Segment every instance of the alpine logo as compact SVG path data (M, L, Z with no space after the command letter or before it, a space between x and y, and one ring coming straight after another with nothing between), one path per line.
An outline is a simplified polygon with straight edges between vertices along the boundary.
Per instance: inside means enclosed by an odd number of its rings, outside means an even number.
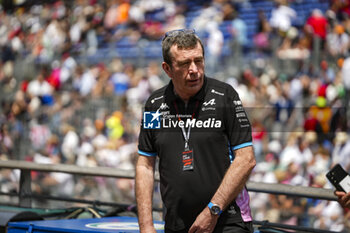
M204 107L205 106L211 105L211 106L216 104L215 101L214 97L213 99L212 99L208 101L203 103Z

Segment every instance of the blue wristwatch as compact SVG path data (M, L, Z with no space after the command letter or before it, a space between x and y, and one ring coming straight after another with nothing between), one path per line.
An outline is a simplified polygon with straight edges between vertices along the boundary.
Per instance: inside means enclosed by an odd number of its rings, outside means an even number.
M214 215L219 216L222 212L222 211L219 205L215 204L211 202L209 202L208 206L212 215Z

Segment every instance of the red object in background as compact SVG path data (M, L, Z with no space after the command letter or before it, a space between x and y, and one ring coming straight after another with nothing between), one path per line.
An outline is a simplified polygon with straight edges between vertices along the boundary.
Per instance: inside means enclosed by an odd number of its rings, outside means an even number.
M97 2L97 0L90 0L89 3L89 5L95 5Z
M266 133L265 129L263 125L259 123L254 123L252 126L252 136L253 140L262 140L264 137Z
M304 130L307 131L315 131L318 123L318 120L312 117L310 117L306 119L304 123Z
M20 89L24 92L26 92L29 84L29 81L27 80L25 80L21 82Z
M47 78L47 82L52 85L55 89L56 90L58 90L60 87L60 74L61 70L58 68L57 68L53 70L52 71L49 77Z
M14 29L10 32L9 31L8 38L8 39L12 40L12 39L20 34L21 30L21 29L22 28L18 27Z
M325 97L326 97L326 94L327 86L328 85L324 84L320 86L318 90L318 96Z
M325 39L327 34L327 26L328 22L326 18L324 17L316 17L313 16L309 17L306 23L306 24L311 26L313 28L314 34L319 36L320 38Z

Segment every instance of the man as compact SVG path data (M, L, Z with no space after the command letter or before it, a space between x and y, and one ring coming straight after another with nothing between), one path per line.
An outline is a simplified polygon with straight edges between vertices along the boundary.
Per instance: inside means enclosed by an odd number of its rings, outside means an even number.
M245 184L256 162L253 153L251 133L251 127L237 93L231 86L213 79L207 78L204 74L204 51L202 43L193 30L184 29L167 32L162 42L163 60L162 67L171 80L168 85L154 92L146 103L144 115L139 140L139 155L136 167L136 196L140 229L144 233L155 232L152 215L152 198L154 182L155 158L159 157L160 186L163 203L166 208L165 223L165 232L253 232L249 203L249 196L245 188Z

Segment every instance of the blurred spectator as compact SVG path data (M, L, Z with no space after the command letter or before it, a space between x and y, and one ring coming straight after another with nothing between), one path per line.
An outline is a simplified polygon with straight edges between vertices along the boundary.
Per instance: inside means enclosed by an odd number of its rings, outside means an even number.
M271 27L268 21L264 12L265 11L259 10L258 11L258 19L257 32L253 39L255 46L260 50L268 50L269 46L270 46L269 39L270 34L271 30Z
M214 77L216 72L219 70L220 58L222 51L224 40L223 33L219 30L218 25L216 22L209 22L206 27L206 29L209 35L208 34L207 47L207 51L208 53L206 59L207 66L206 72L207 70L208 75Z
M55 193L55 195L57 195L61 197L69 197L73 194L74 186L74 182L73 175L66 173L59 173L56 172L52 173L43 173L37 178L40 180L36 180L37 184L40 182L43 185L40 187L36 187L40 189L40 194ZM49 155L42 154L40 153L36 153L33 159L33 163L34 162L42 164L56 164L60 162L60 158L58 157L52 157Z
M63 162L73 164L76 160L76 154L78 149L79 141L79 137L75 131L75 129L71 126L67 124L65 124L61 126L62 134L64 136L62 142L61 149L63 157Z
M43 149L47 142L51 136L51 131L47 124L46 123L48 119L47 120L47 115L43 114L38 117L38 119L34 119L31 121L30 134L31 143L32 143L34 149L38 150Z
M318 214L320 217L319 219L315 221L314 226L315 228L324 229L329 229L332 231L341 231L344 229L343 216L343 211L340 205L336 202L331 202L323 201L319 204L324 206Z
M286 37L284 38L282 43L280 47L279 47L277 51L277 55L280 59L285 60L304 60L310 57L310 53L306 43L304 39L303 38L299 38L298 31L295 27L291 27L286 33Z
M39 73L35 79L29 82L27 89L27 92L30 96L32 98L38 97L41 101L42 104L52 103L53 99L53 94L54 90L52 86L46 81L43 73Z
M263 161L263 157L264 147L263 149L264 144L264 140L266 136L266 130L261 122L255 119L253 119L252 124L252 133L254 152L257 162L261 162Z
M350 56L344 60L341 70L341 74L342 80L345 90L345 96L344 103L345 107L349 107L350 105L350 68ZM349 116L349 112L347 112L347 116Z
M281 169L286 170L292 164L299 167L300 168L307 164L311 162L313 158L313 155L309 147L309 142L303 137L295 135L291 135L288 141L288 143L286 147L282 151L280 155L280 160L279 166L280 164ZM298 174L303 174L301 170L300 169Z
M329 65L327 61L326 60L322 60L320 65L320 69L319 78L322 83L329 84L333 83L335 78L335 73L332 67L329 67ZM327 97L327 93L326 92L325 97ZM329 86L327 86L327 91ZM329 99L332 100L332 99L333 98Z
M61 84L65 83L70 79L72 78L74 72L77 65L77 64L74 58L68 53L64 53L62 56L60 73L59 78Z
M312 39L312 42L313 62L314 65L316 68L318 63L319 65L321 53L325 48L328 23L327 19L323 16L323 13L318 9L314 9L312 12L311 16L307 19L305 29L306 27L306 32L311 35Z
M242 55L244 51L245 46L248 44L247 31L247 26L245 22L240 18L238 12L233 12L233 17L231 26L232 42L231 49L233 52L233 65L239 68L243 67L242 66Z
M320 147L313 157L311 161L309 161L307 171L308 169L308 172L312 177L316 179L316 177L320 176L324 176L328 171L330 162L331 162L331 157L329 152L327 149Z
M200 14L196 17L195 17L191 23L191 28L195 28L196 32L200 36L204 33L207 28L208 23L211 22L217 22L221 21L222 17L220 12L219 9L212 4L211 4L207 2L205 3L204 3L203 7L200 12Z
M111 81L114 87L114 93L117 95L124 95L127 90L129 87L130 77L124 72L120 70L111 75Z
M306 30L314 36L314 38L315 40L315 37L320 38L322 42L323 45L326 39L328 22L327 20L324 16L321 10L317 9L314 9L311 14L311 16L307 19L306 24Z
M185 25L186 18L181 14L179 13L175 15L174 16L169 18L166 26L166 30L164 31L170 31L183 28L187 27Z
M289 30L292 25L292 20L296 18L297 17L297 13L292 8L288 6L288 4L286 0L277 0L276 3L276 8L273 9L271 13L270 24L272 28L276 29L283 34L284 33L285 33Z
M321 128L315 128L315 130L319 135L319 142L322 143L326 140L328 139L327 134L329 133L330 127L330 122L332 115L332 110L327 104L327 99L322 95L324 94L320 93L321 95L317 97L316 102L316 104L310 107L309 111L310 117L316 120L320 127ZM321 87L320 90L322 92L324 87Z
M332 167L336 164L338 163L342 165L346 171L350 171L350 159L349 155L350 151L350 140L348 134L345 132L338 132L336 135L334 145L335 143L335 146L332 155L332 162L330 167Z
M98 67L94 66L95 67L88 68L84 70L81 68L79 69L75 80L74 81L74 86L79 92L82 96L86 96L90 94L96 82L96 80L98 76L99 71Z
M327 35L327 47L328 51L334 60L335 61L341 57L347 56L348 54L349 45L350 41L349 35L345 32L344 27L341 25L335 25L332 32Z
M0 130L0 155L12 155L13 143L11 136L8 130L8 126L4 124L2 124Z
M116 28L118 25L122 25L126 23L128 19L129 14L130 3L126 0L111 0L113 1L108 1L109 7L108 5L108 10L107 10L104 22L105 28L112 30Z

